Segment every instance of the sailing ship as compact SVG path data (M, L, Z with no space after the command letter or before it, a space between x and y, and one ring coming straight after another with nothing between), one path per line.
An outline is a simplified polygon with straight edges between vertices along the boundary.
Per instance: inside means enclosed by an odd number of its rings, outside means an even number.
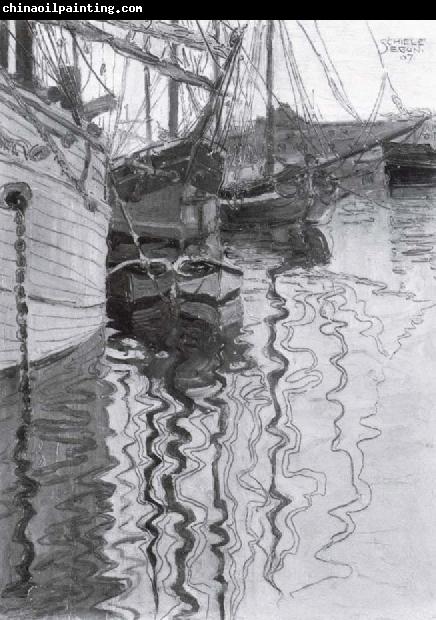
M183 247L186 242L204 238L217 231L218 213L216 196L223 179L224 167L224 151L219 126L224 119L223 111L224 95L236 65L242 38L239 33L231 37L227 44L222 44L202 30L203 43L196 38L186 36L186 28L176 22L175 26L180 32L184 32L183 44L214 55L214 79L201 84L209 89L210 95L193 128L183 136L179 136L179 83L190 85L192 79L190 75L176 81L170 77L168 84L168 135L165 141L152 141L149 128L147 134L149 145L131 154L115 158L112 163L111 178L115 194L123 201L124 210L115 197L113 201L114 213L112 224L113 238L124 239L120 233L131 234L132 228L139 237L175 240ZM171 58L177 59L177 45L171 45ZM146 82L146 99L150 110L150 96L148 82ZM193 85L198 86L199 77L195 77ZM222 67L218 64L221 58L225 59Z
M427 122L422 125L421 131L415 132L407 141L384 141L383 149L386 173L391 194L395 192L396 196L403 194L408 195L416 189L436 188L436 151L434 139L433 121L432 117L428 116Z
M122 96L114 95L117 75L116 62L121 59L125 67L131 61L143 67L151 67L174 82L184 81L212 92L208 108L213 110L217 100L213 82L200 74L185 69L176 61L162 58L134 42L135 34L146 30L148 35L164 41L188 41L191 46L206 44L182 27L162 22L93 22L82 20L18 20L0 22L0 304L3 318L0 342L0 370L19 364L25 375L30 365L75 347L106 323L106 285L107 239L112 212L108 195L116 193L114 184L109 185L112 148L119 119ZM167 152L155 155L156 177L165 178L165 187L171 184L185 155L189 151L187 176L200 188L210 180L202 167L204 147L197 139L211 116L206 113L192 137L192 144L171 145L171 155L175 170L166 171ZM113 83L110 89L107 64L114 57ZM199 167L190 165L194 153ZM122 200L116 194L115 203L118 209ZM88 77L82 84L81 76L86 70ZM93 95L86 103L84 94L89 92ZM124 38L119 35L119 27L126 31Z
M15 23L2 21L0 31L0 302L2 314L0 345L0 370L19 364L24 366L70 348L85 340L102 326L105 320L106 241L111 211L105 199L105 150L98 126L88 118L86 106L80 103L80 91L74 67L63 64L55 67L55 60L51 58L57 81L56 87L43 88L36 70L35 45L41 45L42 27L38 28L33 22L18 19ZM10 47L13 52L15 75L10 64Z
M409 117L401 122L377 122L372 117L362 124L343 90L343 85L338 75L333 79L323 63L330 88L341 103L356 119L352 130L345 128L340 140L332 140L332 132L337 139L339 132L318 121L312 108L308 111L309 104L304 102L307 122L287 105L280 102L274 93L274 34L279 29L285 55L293 55L292 46L288 38L289 48L285 49L285 39L286 23L269 20L266 25L266 69L264 77L256 66L259 62L259 54L249 59L266 86L266 114L264 123L259 122L249 128L248 133L252 135L263 129L263 137L254 135L256 144L249 144L252 152L258 150L258 162L251 151L245 163L239 152L233 157L234 163L229 166L225 182L219 193L222 203L223 226L230 228L239 227L249 224L275 225L302 222L317 224L329 219L337 199L356 189L356 179L360 179L365 190L384 179L381 147L384 141L407 135L417 129L427 118L423 115ZM307 97L294 57L285 59L292 64L290 73L292 92L299 91L303 99ZM235 140L247 150L247 138L241 130ZM264 143L264 154L259 143Z

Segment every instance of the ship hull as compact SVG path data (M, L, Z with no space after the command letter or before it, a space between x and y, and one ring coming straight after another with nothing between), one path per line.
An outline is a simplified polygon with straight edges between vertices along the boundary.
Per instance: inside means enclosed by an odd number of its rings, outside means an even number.
M247 225L265 225L270 226L284 224L291 224L304 219L307 208L307 204L305 200L301 199L297 200L284 197L279 195L275 192L269 192L258 196L244 199L233 204L223 202L221 205L221 216L223 228L228 229L241 228Z
M68 133L74 137L74 144L62 150L68 170L74 177L82 180L83 193L62 170L54 153L46 151L44 159L31 159L31 153L45 145L43 136L35 127L34 120L25 115L9 91L0 84L0 189L3 193L0 203L0 306L2 314L0 337L0 370L25 362L31 364L76 346L87 339L105 324L105 277L107 246L106 241L110 217L110 207L102 201L104 189L104 153L98 145L90 142L85 132L77 128L57 110L46 110L43 103L30 93L26 95L27 105L38 122L45 130L59 149L64 136ZM30 198L23 213L21 225L16 211L4 201L9 187L27 187ZM22 290L27 308L25 316L21 315L17 287L20 271L23 275ZM19 330L17 320L26 322L25 336ZM21 245L16 242L21 234Z
M177 296L186 300L195 301L199 302L204 301L210 304L222 304L238 295L242 284L242 278L243 274L241 270L235 266L223 261L214 261L211 259L203 259L181 258L175 266L175 275Z
M240 229L248 225L272 226L289 225L306 221L310 223L323 223L331 217L336 203L335 196L330 196L326 198L289 198L280 195L275 192L270 192L257 197L246 199L234 206L228 203L221 203L221 215L222 227L227 230Z
M175 240L182 242L204 238L216 230L218 222L218 208L216 196L223 174L223 159L220 152L211 152L207 143L201 142L195 149L191 140L187 139L164 145L153 152L144 151L115 164L111 173L113 188L118 197L122 200L127 211L134 231L140 237ZM112 231L131 234L131 228L117 200L113 198L114 210L112 222Z
M390 189L417 188L436 187L436 150L428 144L388 143L383 146L385 161L385 169L387 176Z
M170 296L174 281L174 273L156 260L149 269L153 270L153 277L143 268L139 266L127 266L109 276L107 286L107 314L121 331L132 331L136 334L141 336L146 332L147 324L155 314L154 307L158 304L163 306L159 313L161 318L166 316L166 305L170 306Z
M201 238L216 229L218 213L217 202L214 197L189 200L184 183L171 184L146 194L136 202L126 202L125 206L130 217L134 231L139 237L183 241L189 241ZM113 216L111 226L111 231L131 235L131 229L122 212L118 203L114 200Z

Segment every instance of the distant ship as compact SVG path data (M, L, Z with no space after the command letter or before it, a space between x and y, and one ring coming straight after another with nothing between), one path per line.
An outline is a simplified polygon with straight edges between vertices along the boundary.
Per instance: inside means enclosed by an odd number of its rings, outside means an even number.
M436 187L436 152L433 127L433 123L430 119L423 126L422 131L416 136L405 141L386 141L383 145L383 151L385 162L385 168L389 187L392 193L395 189L397 195L410 189L417 188L429 188Z
M224 227L242 227L247 224L274 225L302 222L321 223L329 218L337 200L346 193L363 191L384 185L383 155L381 148L383 142L405 136L416 130L426 119L425 113L399 120L376 121L372 118L365 121L357 120L346 123L325 123L318 120L308 99L287 32L287 25L282 21L268 20L266 24L258 24L253 36L253 56L250 60L251 72L266 88L266 116L237 125L229 135L227 142L229 164L225 181L220 191ZM289 77L291 91L301 96L301 106L305 113L304 119L287 104L281 103L274 94L274 41L279 30L285 59L292 67ZM339 92L340 77L328 75L329 87L350 112L351 106L344 93ZM261 71L262 59L259 51L263 44L266 50L266 69L264 76Z

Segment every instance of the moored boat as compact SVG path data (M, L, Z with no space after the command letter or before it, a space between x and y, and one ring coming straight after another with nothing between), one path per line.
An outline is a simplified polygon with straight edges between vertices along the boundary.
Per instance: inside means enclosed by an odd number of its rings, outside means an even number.
M237 296L242 285L243 271L228 261L199 256L193 257L181 256L174 265L177 298L197 302L204 301L213 305L220 305Z
M334 206L337 188L334 177L326 175L324 171L315 172L309 181L306 173L301 167L293 167L292 171L288 168L289 180L266 179L262 182L255 182L241 186L227 187L221 190L220 195L222 199L221 207L222 223L224 229L242 228L247 225L264 225L271 226L289 224L304 221L319 223L328 215Z
M209 144L205 140L195 145L195 156L190 165L194 149L194 140L179 140L153 147L114 161L112 169L112 181L118 195L128 209L135 232L142 237L172 239L182 242L204 237L215 229L217 217L217 203L215 197L222 179L224 164L222 150ZM129 233L130 229L117 201L114 200L114 213L112 221L112 231Z
M112 204L115 210L111 228L116 233L124 233L144 238L176 240L182 248L185 243L203 239L217 231L219 213L217 195L224 173L224 151L223 146L225 130L222 124L225 95L236 65L242 42L242 33L235 32L230 39L228 48L215 42L218 47L225 48L223 67L219 66L215 56L213 82L207 83L210 93L206 104L193 106L194 118L190 128L184 133L180 131L179 105L182 101L180 89L185 80L179 77L168 81L168 129L163 139L153 140L150 125L146 127L146 146L130 154L114 158L111 167ZM147 82L145 96L150 108L150 89ZM205 39L204 50L208 58L211 48ZM171 52L173 60L177 58L177 46L173 46ZM188 95L193 99L192 88Z
M188 318L192 320L200 320L204 323L214 326L220 331L226 329L230 326L240 323L243 312L241 299L238 295L237 297L232 298L220 305L212 305L208 303L200 301L190 301L181 299L178 308L179 316Z
M398 121L376 122L376 109L366 121L362 120L349 99L337 70L334 80L329 70L330 56L324 45L325 57L316 50L317 60L321 62L330 91L336 100L355 120L350 127L343 126L343 135L338 141L338 130L321 121L314 101L307 96L302 75L298 66L287 24L284 20L259 20L254 24L252 50L249 60L251 71L247 71L246 95L235 124L224 184L219 192L224 228L241 228L247 225L274 226L299 223L324 224L330 220L338 200L348 193L384 189L382 158L370 151L379 150L383 141L390 140L413 133L427 118L425 113L410 114ZM294 101L294 109L279 100L274 90L275 55L279 38ZM265 84L265 117L258 118L254 124L251 116L254 94L259 88L258 77ZM317 47L303 24L296 21L314 51ZM261 51L264 46L266 53L265 68Z
M146 328L151 316L154 316L156 303L162 301L164 306L169 305L171 293L174 282L174 274L168 262L158 259L147 261L146 265L142 264L140 260L127 261L120 265L120 270L116 267L109 272L107 284L107 314L124 331L132 331L138 334Z
M383 145L386 173L390 190L407 190L407 188L421 188L436 187L436 149L430 144L386 142Z
M23 363L27 365L77 345L99 329L105 322L106 241L111 211L105 200L105 151L96 125L84 121L79 124L74 121L74 111L53 104L34 87L30 26L27 26L27 48L17 43L17 66L21 66L24 73L11 77L6 62L0 70L0 303L2 314L2 326L0 334L0 370ZM22 35L26 25L24 20L18 29Z

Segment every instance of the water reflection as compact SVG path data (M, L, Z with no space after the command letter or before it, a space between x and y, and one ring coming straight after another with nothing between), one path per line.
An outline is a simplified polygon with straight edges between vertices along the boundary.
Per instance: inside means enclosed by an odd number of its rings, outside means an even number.
M169 320L163 321L162 299L151 305L141 320L141 331L108 329L105 352L101 336L32 374L30 410L23 408L15 375L2 378L1 436L2 524L2 613L10 617L36 617L202 619L287 618L295 612L299 596L328 583L344 584L354 572L346 541L355 540L361 516L373 502L373 489L367 477L367 453L382 433L378 415L382 390L391 370L390 363L436 300L433 274L436 220L430 205L396 202L380 206L360 200L344 199L329 226L229 233L223 240L227 255L245 272L240 296L220 305L193 299L164 308Z
M31 376L30 409L23 405L23 395L17 393L18 378L15 374L2 378L2 488L4 510L2 516L2 593L1 602L3 613L13 616L61 616L66 613L87 614L94 604L109 597L123 586L102 576L102 571L109 564L104 552L104 532L112 526L110 500L114 487L102 481L101 477L114 463L107 450L106 439L110 432L106 409L113 388L105 379L101 359L104 349L103 334L97 334L93 339L62 359L33 371Z

